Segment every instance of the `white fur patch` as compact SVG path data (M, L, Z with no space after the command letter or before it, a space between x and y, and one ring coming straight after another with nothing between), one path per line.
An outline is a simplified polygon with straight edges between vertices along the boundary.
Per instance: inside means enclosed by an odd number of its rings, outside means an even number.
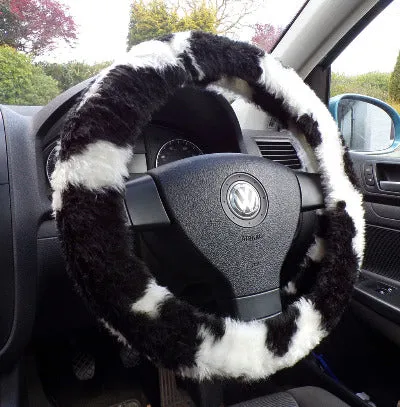
M196 70L198 74L198 80L201 80L205 78L205 72L201 69L191 51L190 46L189 40L191 36L191 32L189 31L183 32L175 33L171 42L170 45L174 52L176 56L180 55L184 52L186 52L191 60L193 66Z
M322 181L326 188L326 195L325 200L327 209L331 209L335 208L338 201L346 201L346 211L352 219L354 223L356 234L353 240L353 249L360 261L359 267L363 258L365 245L365 230L364 211L362 203L362 196L354 187L346 176L344 168L343 156L344 150L339 139L336 127L335 132L323 123L318 126L322 137L322 143L315 151L320 163L320 168L322 176ZM336 134L336 142L334 137L329 135L328 130L332 134ZM333 120L330 116L326 119ZM321 122L317 117L319 123Z
M229 92L231 92L237 96L241 96L247 100L251 100L253 93L252 89L247 82L239 78L233 77L228 77L224 76L219 80L208 86L216 85L216 86L225 88Z
M304 298L301 298L293 304L299 309L299 316L296 321L297 329L290 342L288 351L284 356L276 358L276 371L283 368L292 366L307 355L313 349L320 343L322 339L326 337L328 333L322 326L322 317L319 311L316 310L314 305L311 301Z
M243 322L233 320L229 318L225 318L226 330L222 339L217 339L203 326L199 329L198 336L202 341L196 356L196 368L182 368L179 373L183 376L203 380L214 376L231 377L236 378L243 377L254 380L267 377L279 370L286 367L292 366L309 353L328 333L321 326L321 316L310 300L301 299L294 304L299 310L299 316L296 321L297 329L289 345L288 352L281 357L274 354L266 347L267 329L265 324L259 321Z
M317 263L321 262L325 255L325 241L321 238L316 236L315 238L315 242L310 246L307 252L307 256L312 260Z
M140 43L132 47L124 57L114 62L110 67L106 68L101 72L85 94L77 109L78 110L85 104L88 99L98 96L101 85L104 79L109 73L111 70L120 65L126 65L135 69L144 68L153 68L156 70L162 70L170 66L177 66L180 62L177 57L181 48L183 50L185 46L189 46L187 40L189 32L187 33L179 33L179 36L175 35L177 38L171 45L169 43L156 40L152 40ZM196 63L192 61L194 66L196 67Z
M52 207L53 211L52 214L55 219L58 211L61 210L62 206L62 192L61 190L57 190L52 192Z
M318 160L323 182L327 193L325 199L326 209L334 209L338 201L346 201L346 211L353 220L356 232L353 242L353 248L360 261L360 265L363 258L365 244L364 225L364 211L362 205L362 196L351 183L345 173L343 157L344 149L339 138L337 125L324 104L309 87L305 85L295 72L291 69L282 69L281 64L270 55L266 54L261 60L261 67L263 71L259 83L265 86L269 92L283 99L285 105L294 117L301 117L304 113L317 121L322 140L321 145L316 148L315 153Z
M111 335L117 338L117 340L125 346L129 348L131 348L131 347L127 340L119 331L115 329L106 321L103 318L99 319L99 320L104 327L108 330Z
M98 92L102 83L103 80L108 74L111 69L114 68L114 64L102 70L97 77L94 82L89 88L83 97L77 108L78 111L85 103L86 103L89 98L99 96Z
M235 378L245 375L249 378L264 377L268 373L264 371L270 367L264 365L264 355L269 353L266 347L266 339L267 331L266 326L263 322L256 321L246 323L225 318L226 330L224 336L218 340L206 329L202 325L197 336L203 340L196 355L196 368L182 369L180 373L184 376L192 377L193 376L201 380L217 375Z
M100 140L87 146L83 152L72 156L67 161L57 161L54 171L51 177L51 186L54 191L53 196L53 211L61 210L62 205L61 193L70 185L77 186L82 186L89 190L100 191L106 188L111 188L122 191L125 186L125 180L129 175L127 166L132 157L132 147L119 147L110 142Z
M118 65L127 64L135 69L151 67L156 70L163 70L171 66L177 66L181 62L177 59L177 55L168 42L164 42L156 40L150 40L139 44L132 47L131 50L127 53L125 61L118 61Z
M134 312L143 313L152 318L156 318L159 314L159 309L162 305L167 299L172 297L172 293L165 287L160 286L152 279L147 286L145 290L144 294L139 300L132 304L131 309Z
M189 40L191 36L191 32L190 31L186 31L184 32L178 32L174 34L172 39L169 43L169 45L172 49L175 55L177 56L185 52L191 52Z
M289 281L285 287L284 286L283 291L287 293L287 294L294 295L297 293L297 289L294 283L295 282Z

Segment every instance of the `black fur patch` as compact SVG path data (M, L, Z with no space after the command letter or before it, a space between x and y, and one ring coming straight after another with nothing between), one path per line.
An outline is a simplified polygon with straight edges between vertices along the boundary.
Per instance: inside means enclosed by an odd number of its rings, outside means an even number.
M142 353L150 357L153 362L164 366L171 369L177 369L181 367L192 367L195 362L195 355L200 342L197 336L198 330L198 321L193 318L193 310L190 305L173 300L167 300L164 304L160 311L160 318L152 319L145 315L135 314L128 312L124 312L119 315L109 315L115 326L123 332L131 344Z
M294 283L299 294L302 295L308 294L314 289L316 281L317 275L320 269L320 263L315 262L311 259L307 257L305 261L305 265L301 269L294 279Z
M79 111L75 108L71 111L65 123L61 143L61 160L67 160L70 156L82 152L87 145L95 140L102 140L109 141L119 146L132 145L145 126L151 118L152 113L166 103L168 99L188 78L186 71L178 67L167 67L162 71L156 71L151 68L142 68L134 70L131 66L116 66L104 79L98 95L88 99Z
M214 317L200 314L189 304L174 299L170 299L165 301L160 310L160 316L154 320L145 315L134 314L127 309L115 313L107 312L105 318L112 323L113 327L123 332L130 344L140 352L150 357L153 362L171 369L177 369L187 367L193 367L195 363L195 356L201 341L198 335L199 326L204 326L217 341L223 336L225 329L223 319L218 319Z
M190 74L193 79L194 80L198 80L198 75L199 75L197 71L193 65L192 61L190 57L187 52L185 52L179 56L183 63L186 69Z
M321 238L325 238L326 236L327 229L329 225L326 218L325 214L321 214L323 215L318 215L317 220L315 234L316 236Z
M312 148L318 147L322 143L321 135L318 128L318 123L311 117L305 114L298 118L296 122L299 128L304 134L308 143L309 143Z
M226 326L225 325L225 321L223 318L219 318L212 315L198 313L197 315L198 321L201 325L205 326L210 333L212 334L216 341L221 339L225 333Z
M94 193L82 188L70 186L63 194L63 208L57 215L57 224L62 237L62 246L67 259L67 271L79 287L80 292L96 310L101 316L109 309L109 305L124 308L142 296L148 282L151 276L144 264L133 255L131 236L124 221L124 206L121 194L112 190L107 190L102 193Z
M57 216L58 226L63 238L63 249L69 261L67 271L76 283L78 290L93 313L99 318L103 318L124 335L131 345L148 356L155 362L172 369L192 366L200 340L197 336L199 325L204 326L217 340L223 336L225 329L223 320L196 312L189 304L174 300L166 300L160 310L160 317L154 320L144 315L134 314L130 311L131 306L142 296L151 277L145 265L134 256L127 229L122 218L123 204L121 195L109 189L103 193L93 193L81 188L71 187L63 194L64 206Z
M155 38L159 41L165 42L169 42L173 39L174 35L175 34L168 34L161 36L157 38Z
M261 86L257 84L252 84L253 92L253 102L257 105L261 107L264 111L274 116L286 127L290 118L290 114L288 112L285 108L283 102L284 102L282 98L279 98L266 92Z
M345 150L343 158L344 162L344 166L345 172L347 176L355 187L356 187L356 189L360 191L360 188L359 181L356 175L352 161L349 154L349 149L346 145L345 141L342 134L340 133L339 132L339 137L342 145Z
M197 63L205 74L206 78L199 82L203 85L219 80L223 76L240 78L248 83L253 90L252 101L265 111L278 118L282 124L286 125L290 116L284 106L283 100L267 92L258 82L262 73L262 69L260 66L260 58L266 55L264 51L247 43L232 41L226 38L216 36L211 34L200 32L194 32L190 40L191 48Z
M262 71L259 65L260 59L265 53L260 49L247 43L233 41L226 38L198 31L193 33L189 41L193 55L194 55L198 64L207 77L207 81L212 82L221 79L221 76L236 77L240 78L250 83L256 83L261 75Z
M360 185L354 169L353 163L350 157L349 152L347 147L345 147L345 151L343 156L345 173L350 180L354 187L356 187L359 191L360 189Z
M315 304L322 316L324 325L327 330L331 330L338 322L344 310L344 305L348 303L357 277L358 269L357 258L353 252L352 241L355 235L355 231L354 222L345 210L345 206L343 202L339 202L337 209L326 211L324 215L325 249L326 253L324 258L321 263L321 268L317 275L315 287L310 297Z
M268 348L278 356L282 356L287 352L290 345L290 341L297 329L296 320L299 316L299 312L297 308L290 305L285 312L274 318L266 321L267 331L267 335L266 344Z

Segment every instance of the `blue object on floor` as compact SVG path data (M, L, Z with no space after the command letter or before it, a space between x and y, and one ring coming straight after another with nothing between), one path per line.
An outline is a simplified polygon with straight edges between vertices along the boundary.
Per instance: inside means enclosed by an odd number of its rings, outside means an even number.
M340 383L340 381L336 375L333 372L325 360L322 354L317 354L314 352L312 352L313 355L317 360L322 368L325 372L327 374L338 383Z

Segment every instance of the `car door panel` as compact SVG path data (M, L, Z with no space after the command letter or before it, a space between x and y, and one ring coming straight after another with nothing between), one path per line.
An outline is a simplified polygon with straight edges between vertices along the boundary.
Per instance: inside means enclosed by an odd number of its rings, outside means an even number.
M366 225L366 244L365 255L360 279L356 286L354 298L365 306L396 324L400 324L400 187L400 159L397 150L382 154L371 154L355 152L350 152L356 174L358 178L361 191L364 196Z

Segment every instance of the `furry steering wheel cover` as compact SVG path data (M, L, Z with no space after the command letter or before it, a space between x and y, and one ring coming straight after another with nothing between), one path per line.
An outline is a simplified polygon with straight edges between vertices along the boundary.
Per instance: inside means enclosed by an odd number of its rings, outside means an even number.
M327 108L294 71L256 47L222 37L196 31L173 34L134 46L125 57L102 72L68 115L60 140L58 160L52 175L53 205L69 273L78 291L101 324L120 341L137 349L155 363L174 370L181 375L201 380L215 376L251 380L264 378L279 370L293 365L308 354L338 322L350 298L363 257L364 245L364 217L361 194L356 187L352 166L337 127ZM244 97L261 108L295 124L315 153L322 180L325 208L319 215L319 232L299 269L298 276L283 289L291 299L280 315L270 320L245 322L209 315L178 299L165 287L160 286L142 261L135 256L129 227L124 216L124 190L134 143L151 116L180 86L205 86L215 83ZM311 273L314 277L313 286L305 287Z

